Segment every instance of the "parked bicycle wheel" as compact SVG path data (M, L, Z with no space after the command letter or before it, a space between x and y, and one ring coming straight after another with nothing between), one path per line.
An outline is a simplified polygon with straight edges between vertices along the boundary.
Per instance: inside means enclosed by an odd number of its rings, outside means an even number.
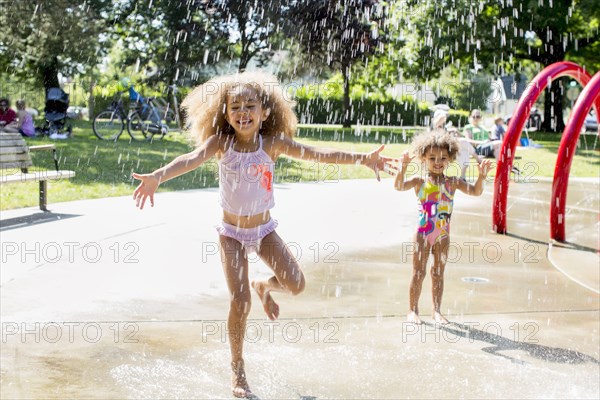
M172 110L168 109L164 116L164 119L166 123L170 123L176 120L176 118L175 114Z
M120 114L114 111L107 110L98 114L93 121L93 132L100 140L116 140L121 134L125 126L124 122Z
M131 137L135 140L151 140L162 139L166 133L166 128L162 124L158 124L147 118L143 118L139 111L135 111L130 115L128 125L128 131Z

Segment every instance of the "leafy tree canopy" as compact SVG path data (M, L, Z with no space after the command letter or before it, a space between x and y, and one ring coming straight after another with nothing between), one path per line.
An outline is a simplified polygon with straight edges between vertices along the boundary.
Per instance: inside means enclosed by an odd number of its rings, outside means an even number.
M89 67L96 64L109 48L109 38L105 33L106 20L101 16L110 6L110 2L103 0L40 0L36 1L17 1L8 6L0 33L0 51L3 55L0 62L1 72L26 78L33 76L39 84L46 88L59 86L58 73L69 75L85 72Z

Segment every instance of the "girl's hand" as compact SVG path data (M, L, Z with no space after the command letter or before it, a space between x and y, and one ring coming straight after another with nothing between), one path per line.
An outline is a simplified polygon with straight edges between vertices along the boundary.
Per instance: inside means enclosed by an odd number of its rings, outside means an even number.
M370 168L375 172L377 180L380 181L380 176L378 172L384 170L386 163L390 163L394 161L394 159L386 156L381 156L380 153L384 150L385 145L381 145L380 147L373 151L367 154L362 160L361 164L366 166Z
M150 203L153 208L154 204L154 195L160 183L158 179L154 175L150 174L141 174L133 173L132 176L134 178L141 181L141 182L135 190L134 193L133 198L136 202L136 207L143 209L147 198L150 198Z
M487 176L491 168L491 160L489 159L485 159L479 163L478 168L479 172L479 176L483 178L483 179L487 178Z
M384 171L391 175L396 176L400 171L399 163L403 164L402 165L402 169L405 170L410 162L416 157L414 156L410 156L410 151L405 151L402 155L402 159L391 159L385 162Z
M415 158L415 156L411 156L409 151L405 151L402 155L401 163L402 163L403 168L406 168L411 161Z

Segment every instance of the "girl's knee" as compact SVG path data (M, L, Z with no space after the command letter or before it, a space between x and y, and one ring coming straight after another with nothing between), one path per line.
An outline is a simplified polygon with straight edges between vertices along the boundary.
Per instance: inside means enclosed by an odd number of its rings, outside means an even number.
M434 279L443 278L444 271L444 267L442 266L433 266L431 269L431 277Z
M290 283L287 288L292 295L297 295L303 292L305 288L305 280L304 276L301 271L298 279Z
M425 277L426 273L425 269L413 269L413 276L412 274L413 280L419 281L423 281Z

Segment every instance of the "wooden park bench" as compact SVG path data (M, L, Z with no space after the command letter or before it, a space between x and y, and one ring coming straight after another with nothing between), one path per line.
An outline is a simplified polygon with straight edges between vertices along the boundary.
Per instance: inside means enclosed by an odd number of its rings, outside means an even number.
M55 145L52 144L28 147L22 136L18 133L8 133L0 132L0 185L38 181L39 183L39 206L42 211L47 211L47 181L52 180L69 179L75 176L75 171L59 170ZM48 170L29 172L28 169L33 166L31 158L30 152L37 151L45 151L48 150L52 151L55 170ZM13 173L11 170L13 169L17 170Z

